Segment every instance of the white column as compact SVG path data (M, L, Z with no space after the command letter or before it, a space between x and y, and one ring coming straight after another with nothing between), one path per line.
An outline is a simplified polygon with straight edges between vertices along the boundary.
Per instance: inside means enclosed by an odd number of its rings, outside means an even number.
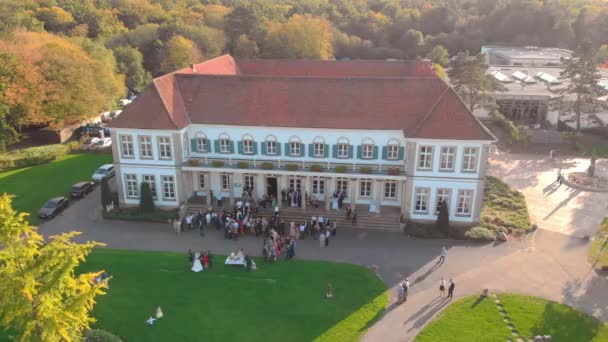
M231 207L235 205L234 194L234 174L230 173L229 176L229 183L230 181L229 190L229 203ZM229 208L231 209L233 208Z
M258 199L264 198L263 197L266 192L266 186L267 182L266 180L266 176L262 174L256 174L256 185L255 183L256 191L256 195Z
M354 212L356 209L356 189L358 185L357 178L351 178L350 181L349 188L350 192L349 196L350 204L350 209Z
M334 178L335 177L325 177L325 210L327 211L331 210L331 195L333 187L332 182L333 184Z
M382 192L382 184L383 184L382 180L377 180L375 183L375 198L377 205L377 212L378 214L381 213Z

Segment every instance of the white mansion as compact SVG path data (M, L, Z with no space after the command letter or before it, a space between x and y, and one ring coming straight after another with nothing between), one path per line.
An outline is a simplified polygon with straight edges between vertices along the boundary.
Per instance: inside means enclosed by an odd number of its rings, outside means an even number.
M139 204L139 184L144 181L151 183L157 206L172 207L196 200L211 204L218 198L231 203L242 194L243 189L251 189L258 198L268 194L278 198L282 189L300 189L303 195L314 196L329 208L329 198L337 189L347 194L345 205L371 205L378 213L387 207L398 207L406 218L419 221L436 220L438 202L447 200L451 222L469 223L478 221L483 194L488 147L495 139L471 113L452 89L432 71L430 64L424 61L320 61L298 60L235 60L228 54L155 79L123 113L110 124L120 202L127 205Z

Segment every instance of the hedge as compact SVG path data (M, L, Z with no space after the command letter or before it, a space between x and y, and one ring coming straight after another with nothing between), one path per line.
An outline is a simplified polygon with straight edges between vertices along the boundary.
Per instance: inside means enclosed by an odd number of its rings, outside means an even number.
M91 329L86 332L83 341L86 342L121 342L122 340L118 337L111 333L104 330L98 329Z
M55 145L50 145L35 147L13 151L8 153L0 154L0 169L6 169L19 168L47 163L63 157L69 152L69 148L67 145L59 144L53 144Z
M496 238L496 234L491 230L480 226L476 226L465 232L465 237L472 240L485 241L494 241Z
M129 207L127 208L116 208L109 212L104 212L104 218L109 219L131 221L146 221L164 223L168 223L170 219L177 217L179 209L166 210L156 209L152 212L147 213L143 212L139 207Z

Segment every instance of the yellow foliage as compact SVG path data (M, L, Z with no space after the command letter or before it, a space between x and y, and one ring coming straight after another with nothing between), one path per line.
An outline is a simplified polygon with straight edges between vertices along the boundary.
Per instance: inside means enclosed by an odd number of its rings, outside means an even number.
M93 307L97 295L105 294L106 283L96 283L92 280L100 273L96 272L76 275L75 271L94 247L103 245L92 241L81 244L70 241L80 233L72 232L50 237L47 243L43 243L43 237L25 219L26 215L14 211L11 204L11 199L7 194L0 196L0 243L3 247L0 252L0 315L2 326L18 331L20 341L81 341L83 333L94 320L89 314Z
M285 23L271 23L266 42L266 46L269 51L270 57L287 58L297 58L328 59L333 58L333 30L331 25L326 19L315 17L308 15L294 15Z

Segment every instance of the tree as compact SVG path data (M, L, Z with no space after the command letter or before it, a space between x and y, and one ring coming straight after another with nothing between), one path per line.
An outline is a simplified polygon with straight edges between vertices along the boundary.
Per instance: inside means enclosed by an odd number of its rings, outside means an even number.
M555 97L552 102L552 105L558 108L560 112L570 112L575 114L576 118L576 130L580 132L581 126L581 118L583 114L597 121L596 114L602 108L606 108L606 101L599 99L608 93L599 83L601 77L596 68L597 64L596 51L589 42L583 42L573 53L572 58L563 60L564 69L559 75L566 80L566 85L553 90Z
M154 204L153 195L150 186L151 185L147 182L142 182L140 188L140 210L145 213L149 213L154 211Z
M0 153L5 152L8 146L18 141L19 139L19 135L16 131L14 127L10 125L7 119L9 112L9 107L1 102L0 104Z
M78 243L70 241L80 233L71 232L49 237L46 241L27 221L27 213L18 213L12 208L11 197L6 194L0 196L0 243L3 247L0 251L0 315L2 326L16 331L20 334L19 339L23 341L81 341L83 333L94 320L90 315L97 296L105 294L106 282L95 282L95 278L99 276L102 272L76 274L76 270L93 248L103 245L95 242Z
M129 90L135 92L140 92L151 80L151 75L143 68L143 56L139 50L130 46L122 46L114 49L114 54L117 61L117 69L126 76L126 85Z
M419 55L421 51L424 46L424 35L419 30L410 29L406 32L405 32L399 41L399 47L403 50L405 59L411 59L415 58Z
M333 35L332 28L328 21L322 18L317 18L305 15L294 15L285 24L273 24L269 29L264 46L264 52L265 56L276 58L299 58L322 59L328 59L333 57Z
M433 64L432 67L433 70L438 77L444 80L447 80L447 75L443 67L439 64Z
M47 8L38 8L35 13L37 19L43 22L45 30L51 32L63 32L73 25L75 21L72 14L59 7L53 7Z
M438 64L442 66L443 67L447 66L449 62L449 56L448 52L446 48L440 45L433 47L433 49L427 53L427 58L429 58L434 64Z
M200 51L192 41L179 35L176 35L168 41L164 49L163 56L162 54L160 65L161 72L165 73L169 73L181 68L187 67L189 64L200 62L203 58Z
M107 206L111 204L112 200L112 193L109 186L107 178L103 178L101 182L101 203L104 210Z
M246 35L241 35L233 45L233 53L234 57L239 58L254 58L258 56L259 50L258 46L255 42L250 40Z
M484 55L480 54L476 56L470 56L468 51L459 53L456 57L451 68L448 73L451 82L454 88L464 99L471 111L490 103L493 97L493 93L501 91L505 91L505 87L492 77L486 74L487 66L484 61Z
M450 231L449 212L449 210L446 202L445 201L441 201L439 205L439 212L437 218L436 224L436 228L447 235L449 235Z

